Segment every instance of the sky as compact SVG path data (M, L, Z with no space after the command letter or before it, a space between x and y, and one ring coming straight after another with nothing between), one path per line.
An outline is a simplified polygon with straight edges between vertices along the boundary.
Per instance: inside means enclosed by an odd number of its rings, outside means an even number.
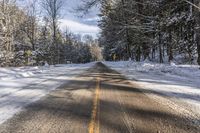
M61 20L60 18L60 27L63 31L64 30L67 28L72 32L77 34L78 33L83 35L85 34L89 34L95 36L99 33L100 30L99 29L97 25L97 20L98 22L99 18L97 15L98 14L98 10L97 8L93 8L90 12L90 13L82 17L78 17L80 16L76 13L75 13L74 9L77 8L78 5L81 4L81 0L66 0L65 2L65 6L63 7L62 16L63 16Z
M77 6L81 4L81 0L64 0L64 3L61 14L62 14L60 19L59 20L59 26L62 31L65 31L66 29L66 28L71 32L75 34L79 34L83 35L88 34L94 36L92 37L97 37L98 34L100 30L97 25L97 22L99 19L98 15L97 15L99 11L97 7L95 7L91 10L89 14L82 16L84 17L79 17L79 16L75 11L74 9L78 7ZM18 0L21 1L20 4L20 5L24 5L29 3L29 2L33 0Z

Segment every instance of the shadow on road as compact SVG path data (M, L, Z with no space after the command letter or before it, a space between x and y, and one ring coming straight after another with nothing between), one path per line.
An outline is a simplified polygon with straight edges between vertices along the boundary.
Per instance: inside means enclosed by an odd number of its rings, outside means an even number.
M84 133L88 132L88 127L91 117L91 112L93 103L93 99L96 82L96 78L101 78L100 108L99 116L100 126L100 132L105 133L128 133L132 132L136 133L175 132L185 133L189 132L194 133L199 131L199 127L187 121L189 120L175 113L170 109L161 105L148 97L143 93L154 93L157 95L163 95L157 92L146 90L142 90L142 91L133 84L129 83L125 78L117 72L100 63L97 64L73 80L68 80L66 84L64 84L57 89L46 96L39 101L26 107L26 110L18 114L0 126L0 132L50 132L55 132ZM192 121L200 121L200 119L193 119Z

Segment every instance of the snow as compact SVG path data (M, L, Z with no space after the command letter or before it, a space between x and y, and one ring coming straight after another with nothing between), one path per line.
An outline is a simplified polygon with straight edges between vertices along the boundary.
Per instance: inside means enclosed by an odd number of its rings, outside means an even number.
M190 117L195 122L199 122L200 114L200 71L199 66L195 65L177 65L173 63L169 64L158 64L146 61L138 63L139 62L124 61L119 62L102 62L105 64L125 75L132 83L137 85L145 94L156 101L169 107L177 111L185 116ZM78 75L93 65L95 63L91 63L87 64L81 64L79 65L75 64L61 65L41 67L31 67L9 68L0 68L0 124L10 118L15 114L21 111L27 105L38 100L50 92L58 87L63 83L69 80Z
M137 84L138 86L146 95L160 103L166 105L175 110L187 117L189 117L196 122L200 123L199 121L200 115L200 70L198 65L177 65L173 63L169 64L159 64L146 61L142 62L120 61L122 62L103 62L105 64L126 76L133 84Z
M74 64L63 65L36 67L31 67L9 68L0 68L0 125L15 114L19 112L26 106L29 104L38 100L47 94L51 91L55 89L68 80L69 80L78 75L93 65L93 63L88 63L90 64L78 64L80 65Z

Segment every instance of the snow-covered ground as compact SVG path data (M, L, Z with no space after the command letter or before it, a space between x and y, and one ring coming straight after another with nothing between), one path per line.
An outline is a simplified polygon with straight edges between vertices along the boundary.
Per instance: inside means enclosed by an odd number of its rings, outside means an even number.
M27 105L38 100L42 97L49 93L51 91L55 89L68 80L78 75L93 65L95 63L91 63L89 64L76 65L74 64L65 65L61 65L46 67L31 67L9 68L0 68L0 124L10 118L15 114L20 111Z
M164 64L159 64L148 62L140 62L142 63L134 62L125 62L105 62L103 63L123 74L133 83L138 85L139 88L148 96L155 99L156 101L166 105L175 110L183 114L188 116L196 122L200 122L200 71L199 66L195 65L180 65L170 64L172 65Z

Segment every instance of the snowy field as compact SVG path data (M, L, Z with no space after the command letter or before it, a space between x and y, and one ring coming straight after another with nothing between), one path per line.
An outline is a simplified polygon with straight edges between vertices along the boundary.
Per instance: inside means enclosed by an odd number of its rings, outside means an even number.
M67 79L70 79L78 75L93 65L95 63L92 63L88 64L77 65L73 64L65 65L61 65L46 67L31 67L9 68L0 68L0 124L10 118L16 113L20 111L27 105L38 100L50 92L58 87L63 83L67 81Z
M163 64L159 64L148 62L137 63L135 62L103 62L107 65L121 73L125 75L129 79L130 79L132 83L137 84L140 89L148 96L155 99L156 101L166 105L175 110L183 114L188 116L195 122L199 123L200 119L200 71L199 66L195 65L177 65L173 64L171 65Z

